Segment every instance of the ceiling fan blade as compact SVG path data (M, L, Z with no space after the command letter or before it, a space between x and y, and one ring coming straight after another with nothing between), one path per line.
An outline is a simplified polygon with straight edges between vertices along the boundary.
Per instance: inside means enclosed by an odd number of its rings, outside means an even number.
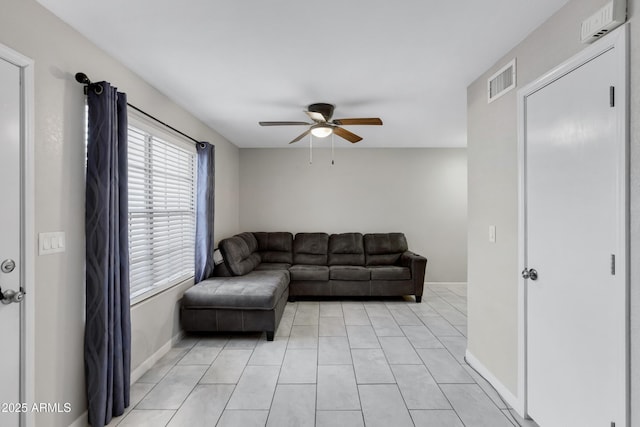
M382 119L378 118L346 118L342 119L336 119L332 122L339 125L383 125Z
M310 133L310 129L301 134L289 143L290 144L292 144L299 141L300 140Z
M335 127L333 130L335 134L347 140L352 143L356 143L362 140L362 137L359 136L343 128L339 127Z
M304 122L298 121L263 121L259 122L260 127L261 126L279 126L298 125L311 125L311 123Z
M323 114L322 114L318 112L308 111L304 111L310 118L316 122L325 122L327 121Z

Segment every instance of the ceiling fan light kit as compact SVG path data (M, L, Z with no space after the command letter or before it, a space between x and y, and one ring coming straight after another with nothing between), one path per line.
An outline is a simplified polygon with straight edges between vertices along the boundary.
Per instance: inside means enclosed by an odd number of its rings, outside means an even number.
M333 133L333 129L331 126L323 124L317 124L312 126L310 130L312 135L319 138L325 138L332 134Z

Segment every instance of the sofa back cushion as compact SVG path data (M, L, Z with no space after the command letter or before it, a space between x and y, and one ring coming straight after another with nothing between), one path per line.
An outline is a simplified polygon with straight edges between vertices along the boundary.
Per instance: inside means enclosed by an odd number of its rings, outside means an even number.
M258 243L253 233L247 232L242 232L244 233L237 234L236 237L239 237L243 239L247 244L248 248L250 252L256 252L258 249Z
M293 264L293 235L288 232L255 232L253 234L257 241L257 249L263 263L284 263Z
M403 233L376 233L364 235L364 246L367 266L376 265L396 265L403 252L408 250L407 242Z
M295 237L293 245L294 251L293 260L295 264L318 265L327 265L328 258L327 257L329 236L325 233L298 233Z
M243 233L241 235L237 235L230 238L224 239L219 242L219 247L224 259L225 264L229 272L235 276L245 275L252 271L260 262L260 255L255 251L257 248L257 242L251 233ZM250 238L247 234L251 235Z
M328 255L329 265L340 265L365 266L365 257L363 239L363 235L360 233L344 233L342 234L333 234L329 237L328 250Z

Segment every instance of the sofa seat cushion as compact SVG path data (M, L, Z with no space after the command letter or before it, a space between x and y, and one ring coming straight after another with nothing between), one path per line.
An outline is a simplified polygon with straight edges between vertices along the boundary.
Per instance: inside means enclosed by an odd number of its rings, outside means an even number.
M265 262L261 262L255 269L255 271L276 270L288 270L291 266L291 264L287 263Z
M252 271L261 261L260 257L255 251L257 248L257 243L251 233L243 233L243 235L237 235L230 238L224 239L219 242L219 247L225 263L230 273L235 276L239 276L244 275Z
M371 280L411 280L411 274L410 269L406 267L392 266L373 266L369 268L371 276Z
M282 295L288 287L289 281L289 272L280 270L278 271L254 271L243 276L233 277L216 277L205 280L187 290L183 296L182 307L189 308L239 309L270 310L274 308Z
M318 280L325 281L329 280L329 266L314 265L310 265L298 264L290 267L289 271L291 275L291 280Z
M361 281L368 281L370 278L370 270L364 267L358 266L334 266L329 266L329 279L334 280Z

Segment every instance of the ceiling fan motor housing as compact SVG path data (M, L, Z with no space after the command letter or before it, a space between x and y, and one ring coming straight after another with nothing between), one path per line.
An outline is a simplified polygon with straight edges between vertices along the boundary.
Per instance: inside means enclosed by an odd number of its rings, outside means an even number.
M334 105L326 103L315 103L308 106L308 112L316 112L322 114L326 121L330 120L333 114L334 110Z

